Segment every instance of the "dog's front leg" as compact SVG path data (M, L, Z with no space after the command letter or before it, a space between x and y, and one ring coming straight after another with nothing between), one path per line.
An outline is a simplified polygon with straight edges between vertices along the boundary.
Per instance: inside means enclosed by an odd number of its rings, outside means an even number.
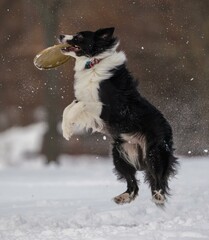
M64 109L63 116L62 126L63 136L68 141L73 134L73 132L74 126L78 118L78 117L83 110L84 108L84 104L83 102L79 102L76 100L73 101L73 102Z
M102 132L103 129L104 131L104 125L102 119L100 117L102 110L102 103L100 102L87 102L85 105L85 110L84 115L86 119L86 120L85 124L84 124L87 129L90 128L91 128L93 132Z

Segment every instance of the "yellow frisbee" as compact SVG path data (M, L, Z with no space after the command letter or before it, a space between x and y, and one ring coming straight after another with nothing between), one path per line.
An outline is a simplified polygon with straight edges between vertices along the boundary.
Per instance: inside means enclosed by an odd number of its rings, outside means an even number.
M66 62L70 59L70 56L65 56L67 55L62 54L61 49L67 47L71 46L67 44L58 44L60 45L55 45L51 47L47 48L43 50L35 56L34 61L34 65L40 70L45 70L58 67Z

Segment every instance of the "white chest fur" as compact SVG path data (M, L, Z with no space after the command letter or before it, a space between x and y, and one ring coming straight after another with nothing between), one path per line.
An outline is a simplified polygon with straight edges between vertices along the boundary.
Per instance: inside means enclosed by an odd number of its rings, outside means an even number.
M98 91L100 82L107 79L109 79L112 75L111 70L120 65L124 63L126 59L125 54L122 52L115 52L100 61L100 63L96 64L93 68L87 69L85 69L85 65L86 63L89 59L85 57L78 58L76 59L75 72L75 81L74 86L75 96L79 101L90 102L98 102L99 100Z
M101 78L100 70L100 66L96 66L93 68L89 69L85 69L81 71L79 71L75 73L75 81L74 86L75 96L79 101L90 102L97 102L99 101L98 92L100 82L106 77L110 77L112 75L109 73L103 73L103 78Z

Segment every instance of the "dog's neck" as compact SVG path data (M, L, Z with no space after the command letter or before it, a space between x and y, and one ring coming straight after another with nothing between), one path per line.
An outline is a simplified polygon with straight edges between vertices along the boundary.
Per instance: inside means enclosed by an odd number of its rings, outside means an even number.
M101 59L94 58L94 59L87 61L85 65L85 69L89 69L94 67L96 64L100 63Z
M94 58L81 57L76 59L74 70L76 72L91 71L89 70L93 71L101 68L106 71L109 71L114 68L125 63L126 61L126 57L124 51L116 52L117 51L113 52L104 58L101 58L101 56L97 56L96 59ZM94 62L91 67L86 67L89 62L93 63Z

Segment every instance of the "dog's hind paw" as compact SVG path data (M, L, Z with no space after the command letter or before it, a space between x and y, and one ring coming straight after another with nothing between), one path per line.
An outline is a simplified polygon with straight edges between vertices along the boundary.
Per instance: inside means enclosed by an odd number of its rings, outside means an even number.
M164 205L165 202L165 198L164 193L163 195L161 188L159 191L155 190L154 193L152 197L152 201L157 205Z
M117 196L113 199L116 204L122 204L120 205L127 203L129 203L134 200L136 196L133 195L135 194L130 194L126 192L124 193L123 193Z

